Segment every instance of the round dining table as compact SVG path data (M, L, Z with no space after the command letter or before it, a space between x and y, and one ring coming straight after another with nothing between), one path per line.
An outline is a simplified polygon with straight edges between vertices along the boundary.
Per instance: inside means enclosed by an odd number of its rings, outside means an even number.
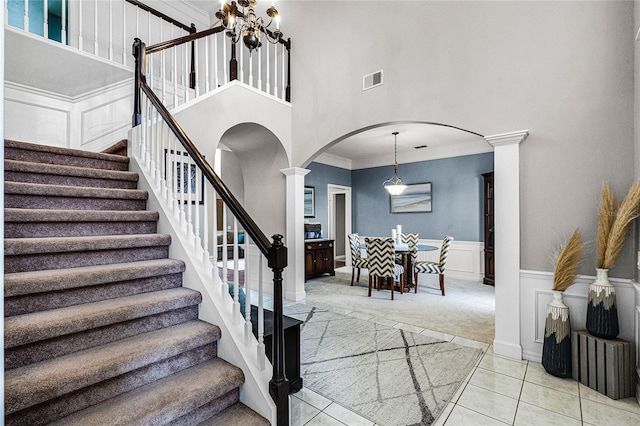
M404 279L401 287L403 291L407 291L413 287L413 268L411 252L409 249L408 244L404 243L394 245L396 253L402 256L402 263L405 270ZM438 247L425 244L417 244L417 251L433 251L438 250ZM366 244L360 244L360 248L366 250Z

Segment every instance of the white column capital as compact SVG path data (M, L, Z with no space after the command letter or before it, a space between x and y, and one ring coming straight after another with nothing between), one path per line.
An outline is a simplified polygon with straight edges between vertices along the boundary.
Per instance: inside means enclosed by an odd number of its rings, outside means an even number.
M485 136L485 140L494 147L506 145L516 144L520 144L529 134L529 130L520 130L522 131L517 131L487 136Z
M303 176L307 175L310 171L310 170L302 168L296 167L290 167L292 168L281 169L280 171L286 176Z

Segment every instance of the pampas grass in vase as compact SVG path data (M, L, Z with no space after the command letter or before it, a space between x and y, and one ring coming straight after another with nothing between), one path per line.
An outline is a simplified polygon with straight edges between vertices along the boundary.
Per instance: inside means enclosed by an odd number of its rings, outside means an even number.
M542 365L548 373L558 377L571 377L572 373L571 356L571 331L569 313L569 308L563 303L562 294L574 281L584 249L584 245L577 229L566 244L557 254L555 264L553 292L553 301L548 305L543 346Z
M640 211L640 181L631 186L624 200L618 205L607 184L603 185L602 200L599 213L599 223L596 243L597 249L596 281L589 286L586 328L594 336L608 339L615 338L619 333L615 288L608 281L608 271L619 259L633 221L638 215Z

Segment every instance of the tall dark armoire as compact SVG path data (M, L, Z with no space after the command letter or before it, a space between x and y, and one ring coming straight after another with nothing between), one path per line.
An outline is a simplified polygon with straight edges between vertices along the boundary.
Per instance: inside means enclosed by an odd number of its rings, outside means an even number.
M483 217L484 221L484 250L485 254L484 259L484 266L485 272L483 282L484 284L493 285L495 284L495 268L494 245L494 175L493 171L488 173L482 174L484 181L484 213Z

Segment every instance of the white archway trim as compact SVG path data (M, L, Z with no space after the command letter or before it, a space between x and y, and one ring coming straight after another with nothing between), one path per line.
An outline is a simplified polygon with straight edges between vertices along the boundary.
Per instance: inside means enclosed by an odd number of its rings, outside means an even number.
M308 174L311 170L295 167L280 170L286 177L286 233L285 244L288 249L288 265L284 273L284 298L291 301L299 301L305 298L306 294L304 286L305 278L304 237L304 176Z
M494 148L494 206L496 227L495 232L495 326L494 353L517 359L522 359L522 349L520 331L520 225L519 145L529 134L528 130L506 133L484 137Z

